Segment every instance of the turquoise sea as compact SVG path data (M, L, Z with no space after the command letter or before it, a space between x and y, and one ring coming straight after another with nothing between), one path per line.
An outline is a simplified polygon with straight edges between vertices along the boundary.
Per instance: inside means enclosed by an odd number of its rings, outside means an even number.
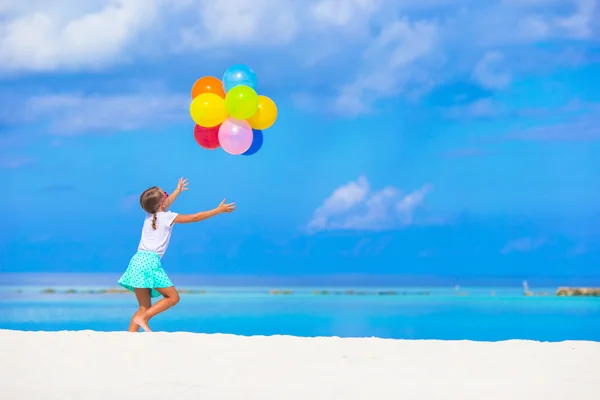
M494 341L513 339L527 339L543 341L582 340L600 341L600 298L570 297L553 297L556 287L536 288L536 292L550 292L550 296L525 297L519 287L461 287L459 291L452 287L355 287L349 288L329 287L282 287L276 289L290 289L292 294L270 294L271 287L186 287L206 292L199 294L182 294L180 304L150 321L155 331L182 331L247 335L286 335L307 336L374 337L413 339L440 339ZM41 293L48 285L3 283L0 287L0 329L9 329L35 331L81 330L116 331L126 330L129 321L137 306L133 294L65 294L66 290L73 289L77 291L106 289L106 286L81 285L77 286L51 286L58 291L53 294ZM342 293L349 289L356 291L353 295ZM328 294L313 294L325 290Z

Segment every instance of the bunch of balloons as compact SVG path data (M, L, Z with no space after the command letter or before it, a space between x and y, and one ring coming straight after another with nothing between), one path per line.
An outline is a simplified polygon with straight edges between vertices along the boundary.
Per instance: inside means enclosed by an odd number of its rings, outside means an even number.
M220 147L229 154L238 155L253 155L262 147L264 130L272 126L277 118L277 108L272 99L256 93L257 81L255 72L247 66L242 64L236 64L226 70L221 81L217 78L210 76L204 76L196 81L192 89L192 101L190 105L190 115L195 123L194 134L195 139L200 146L207 149L216 149Z

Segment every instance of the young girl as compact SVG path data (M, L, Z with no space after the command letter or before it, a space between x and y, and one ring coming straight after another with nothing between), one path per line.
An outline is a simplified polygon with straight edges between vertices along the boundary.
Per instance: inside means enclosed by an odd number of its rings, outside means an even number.
M168 247L174 223L187 223L198 222L222 213L229 213L235 210L235 203L225 204L225 198L216 209L185 215L167 211L181 192L187 190L187 179L181 178L174 192L170 195L158 187L152 187L143 192L140 198L140 204L147 214L143 225L141 237L137 252L132 258L127 269L118 282L122 286L134 292L140 307L133 316L130 323L128 331L137 332L140 326L144 331L151 331L147 322L154 316L177 304L179 300L179 295L161 265L161 259ZM164 298L152 305L151 298L162 295Z

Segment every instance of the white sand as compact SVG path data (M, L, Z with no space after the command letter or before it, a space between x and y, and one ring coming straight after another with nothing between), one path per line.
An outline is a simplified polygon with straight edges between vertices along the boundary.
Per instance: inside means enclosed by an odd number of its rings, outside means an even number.
M399 399L414 400L433 399L456 400L585 399L600 398L600 342L543 343L527 341L513 341L494 343L459 341L410 341L375 339L299 338L282 336L266 337L247 337L182 333L152 333L146 334L82 332L30 332L0 331L0 398L8 400L96 399L100 400L157 399L179 400L222 399L301 400L334 399Z

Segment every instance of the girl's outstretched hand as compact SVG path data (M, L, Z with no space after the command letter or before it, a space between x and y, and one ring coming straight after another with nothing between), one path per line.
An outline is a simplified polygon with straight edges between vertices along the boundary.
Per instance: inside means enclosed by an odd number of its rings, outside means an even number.
M234 203L225 204L226 199L222 199L224 200L219 204L218 208L219 212L224 213L229 213L234 211L236 207Z
M183 177L179 179L178 184L176 190L179 190L177 191L181 192L189 189L187 187L188 183L188 179L186 178L184 179Z

